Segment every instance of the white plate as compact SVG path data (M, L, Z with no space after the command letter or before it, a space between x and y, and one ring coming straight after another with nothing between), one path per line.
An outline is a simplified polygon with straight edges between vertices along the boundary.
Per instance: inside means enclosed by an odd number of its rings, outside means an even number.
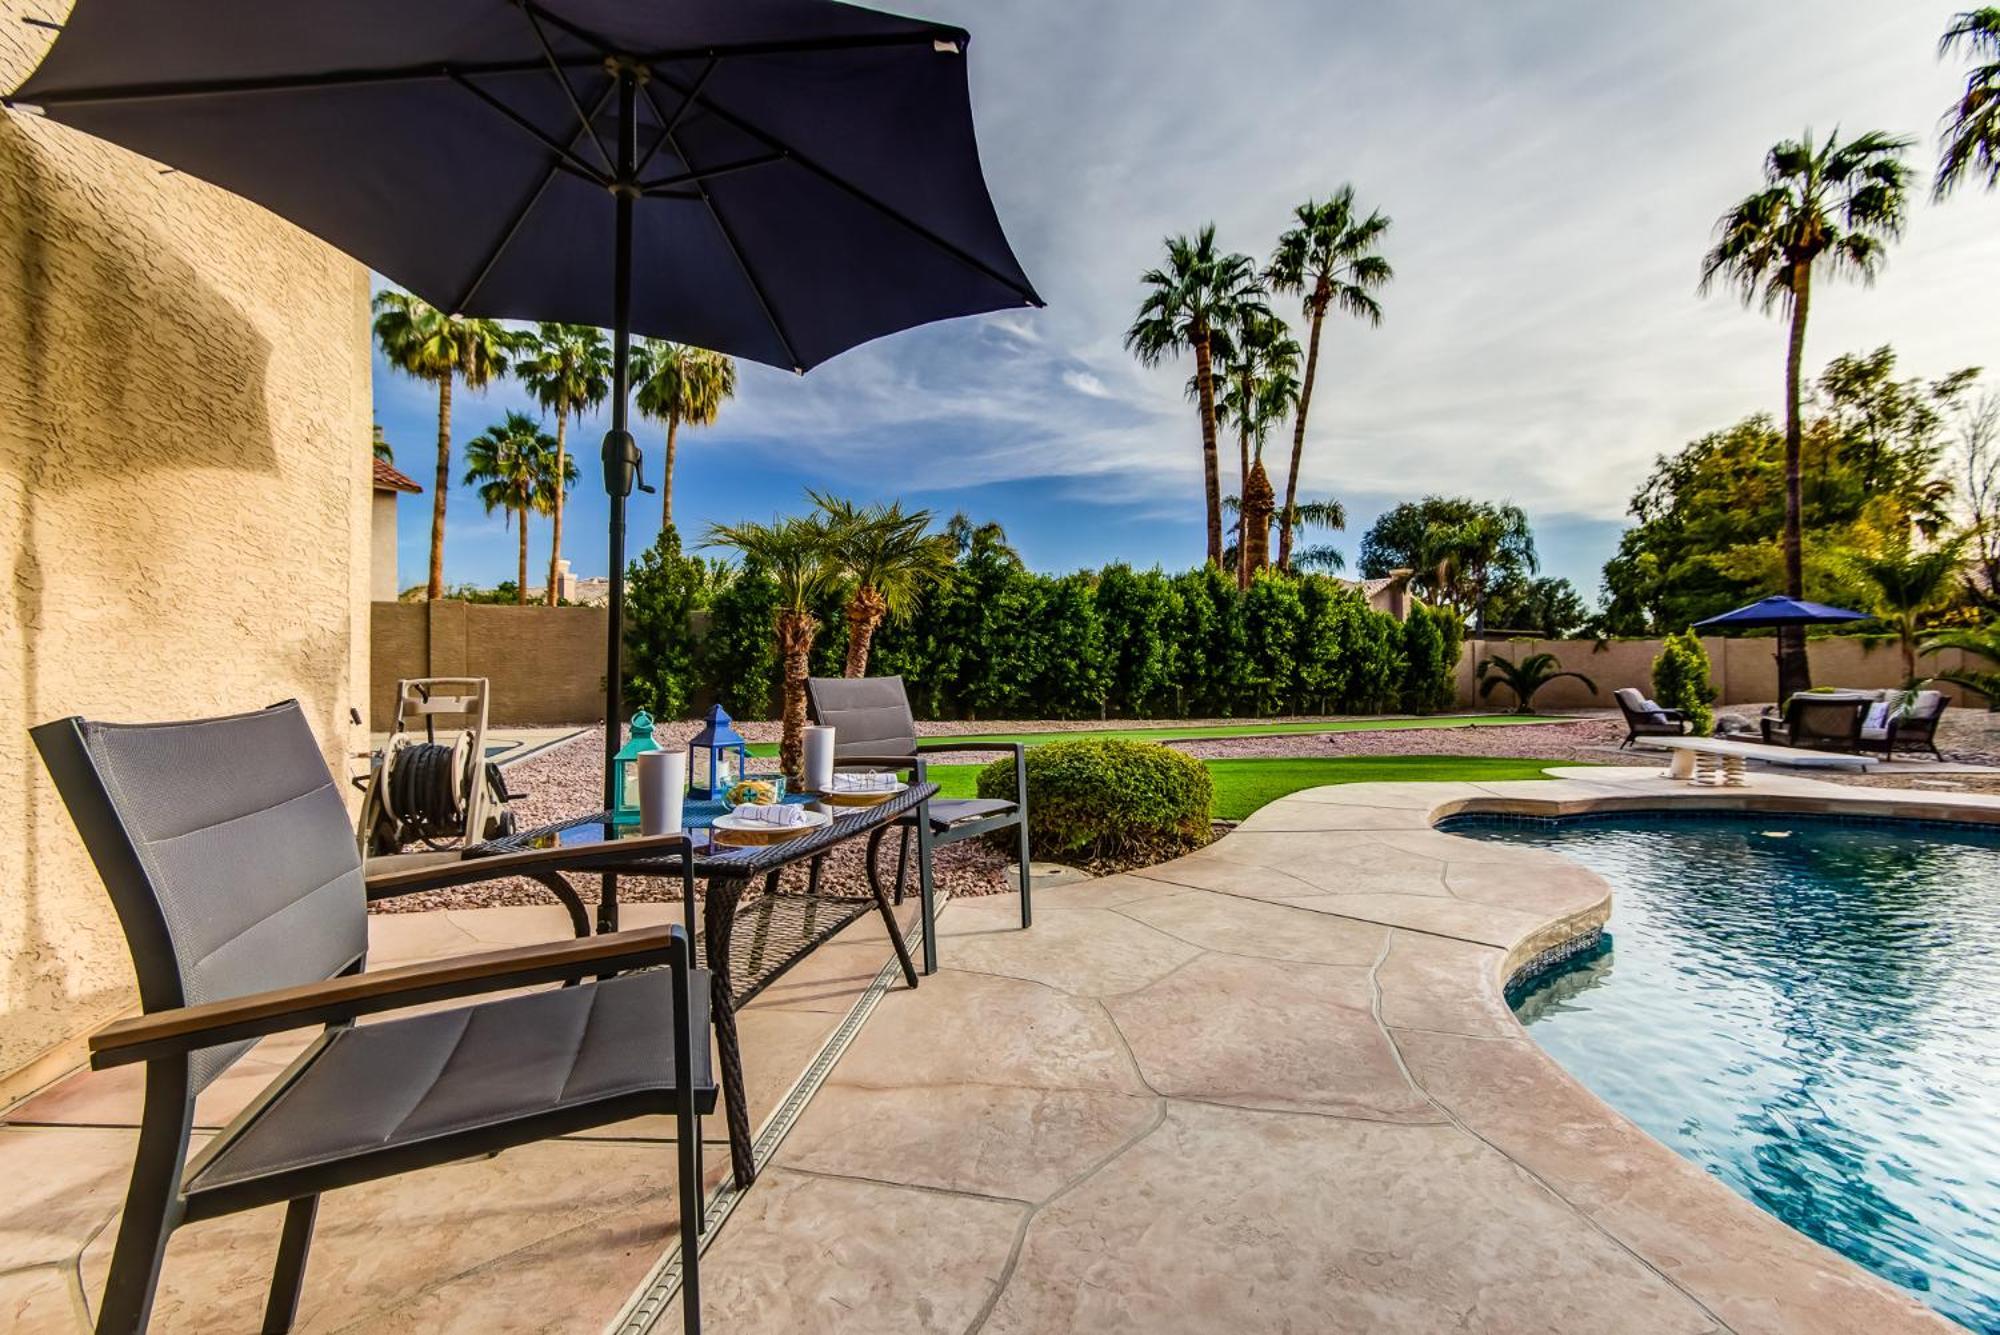
M768 822L746 819L731 812L715 817L711 828L730 832L785 837L806 833L831 823L830 813L801 806L805 819L797 824L780 826Z

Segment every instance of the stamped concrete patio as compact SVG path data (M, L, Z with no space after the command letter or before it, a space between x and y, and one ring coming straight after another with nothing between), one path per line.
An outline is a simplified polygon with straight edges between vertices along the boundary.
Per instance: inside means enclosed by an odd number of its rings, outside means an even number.
M1011 898L954 901L942 916L938 975L885 995L704 1255L706 1326L715 1332L1536 1331L1950 1332L1958 1328L1745 1202L1600 1103L1535 1047L1500 1000L1501 983L1526 959L1601 922L1611 905L1603 882L1553 853L1441 834L1432 821L1457 809L1560 811L1690 804L2000 820L2000 800L1853 788L1766 774L1741 791L1695 791L1645 770L1573 770L1547 783L1360 785L1314 790L1272 804L1207 851L1141 873L1042 889L1028 933ZM634 1125L329 1196L307 1286L304 1328L316 1330L529 1330L678 1329L671 1306L628 1303L671 1243L672 1161L656 1126ZM17 1189L0 1211L0 1320L19 1330L77 1331L98 1283L129 1149L133 1087L88 1075L14 1110L0 1133L0 1170ZM743 1036L758 1116L774 1107L878 974L887 946L860 924L751 1007ZM169 1253L161 1330L252 1330L278 1221L268 1212L186 1229ZM556 933L538 909L423 916L404 957ZM283 1055L258 1050L254 1069L209 1091L212 1123Z

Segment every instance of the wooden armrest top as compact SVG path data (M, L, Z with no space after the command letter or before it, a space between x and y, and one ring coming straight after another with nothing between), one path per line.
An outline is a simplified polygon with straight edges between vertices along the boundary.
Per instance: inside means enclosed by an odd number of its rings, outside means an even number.
M360 973L208 1003L149 1013L113 1022L88 1037L93 1067L118 1065L423 1002L578 976L604 968L666 962L676 948L686 949L684 928L668 924L631 931L516 947Z
M652 836L635 836L586 844L524 849L510 852L460 857L442 862L399 868L395 867L365 876L369 899L531 873L586 869L608 863L623 863L650 857L666 857L686 852L691 845L685 833Z

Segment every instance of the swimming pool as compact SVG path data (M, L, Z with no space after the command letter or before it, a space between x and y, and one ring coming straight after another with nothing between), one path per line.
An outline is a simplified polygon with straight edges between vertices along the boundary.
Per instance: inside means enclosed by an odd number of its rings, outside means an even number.
M1612 925L1601 945L1518 988L1508 999L1538 1042L1608 1103L1759 1206L1984 1335L2000 1335L2000 831L1775 817L1702 815L1553 821L1468 817L1446 822L1453 834L1555 849L1600 873L1614 888Z

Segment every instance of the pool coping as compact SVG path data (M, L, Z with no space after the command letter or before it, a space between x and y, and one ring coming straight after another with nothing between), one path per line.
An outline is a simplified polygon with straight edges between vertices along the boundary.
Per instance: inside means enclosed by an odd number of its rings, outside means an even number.
M1473 839L1437 827L1456 816L1519 816L1541 819L1618 814L1756 813L2000 827L2000 798L1849 786L1778 773L1754 773L1746 789L1706 789L1667 779L1664 770L1555 767L1547 780L1474 784L1370 784L1306 790L1256 812L1238 831L1372 841L1423 852L1445 864L1448 895L1453 867L1476 864L1484 931L1408 918L1378 895L1356 895L1357 914L1336 898L1311 901L1315 910L1389 925L1427 979L1419 995L1397 998L1385 979L1381 1023L1413 1083L1462 1128L1493 1146L1700 1304L1727 1330L1783 1332L1965 1331L1910 1295L1742 1198L1600 1099L1537 1044L1504 1001L1509 983L1593 943L1613 916L1612 887L1595 873L1546 850ZM1469 1007L1489 1021L1483 1034L1456 1019ZM1216 857L1230 858L1234 833L1211 847ZM1490 949L1477 955L1464 949L1469 936ZM1550 857L1567 869L1553 878Z

